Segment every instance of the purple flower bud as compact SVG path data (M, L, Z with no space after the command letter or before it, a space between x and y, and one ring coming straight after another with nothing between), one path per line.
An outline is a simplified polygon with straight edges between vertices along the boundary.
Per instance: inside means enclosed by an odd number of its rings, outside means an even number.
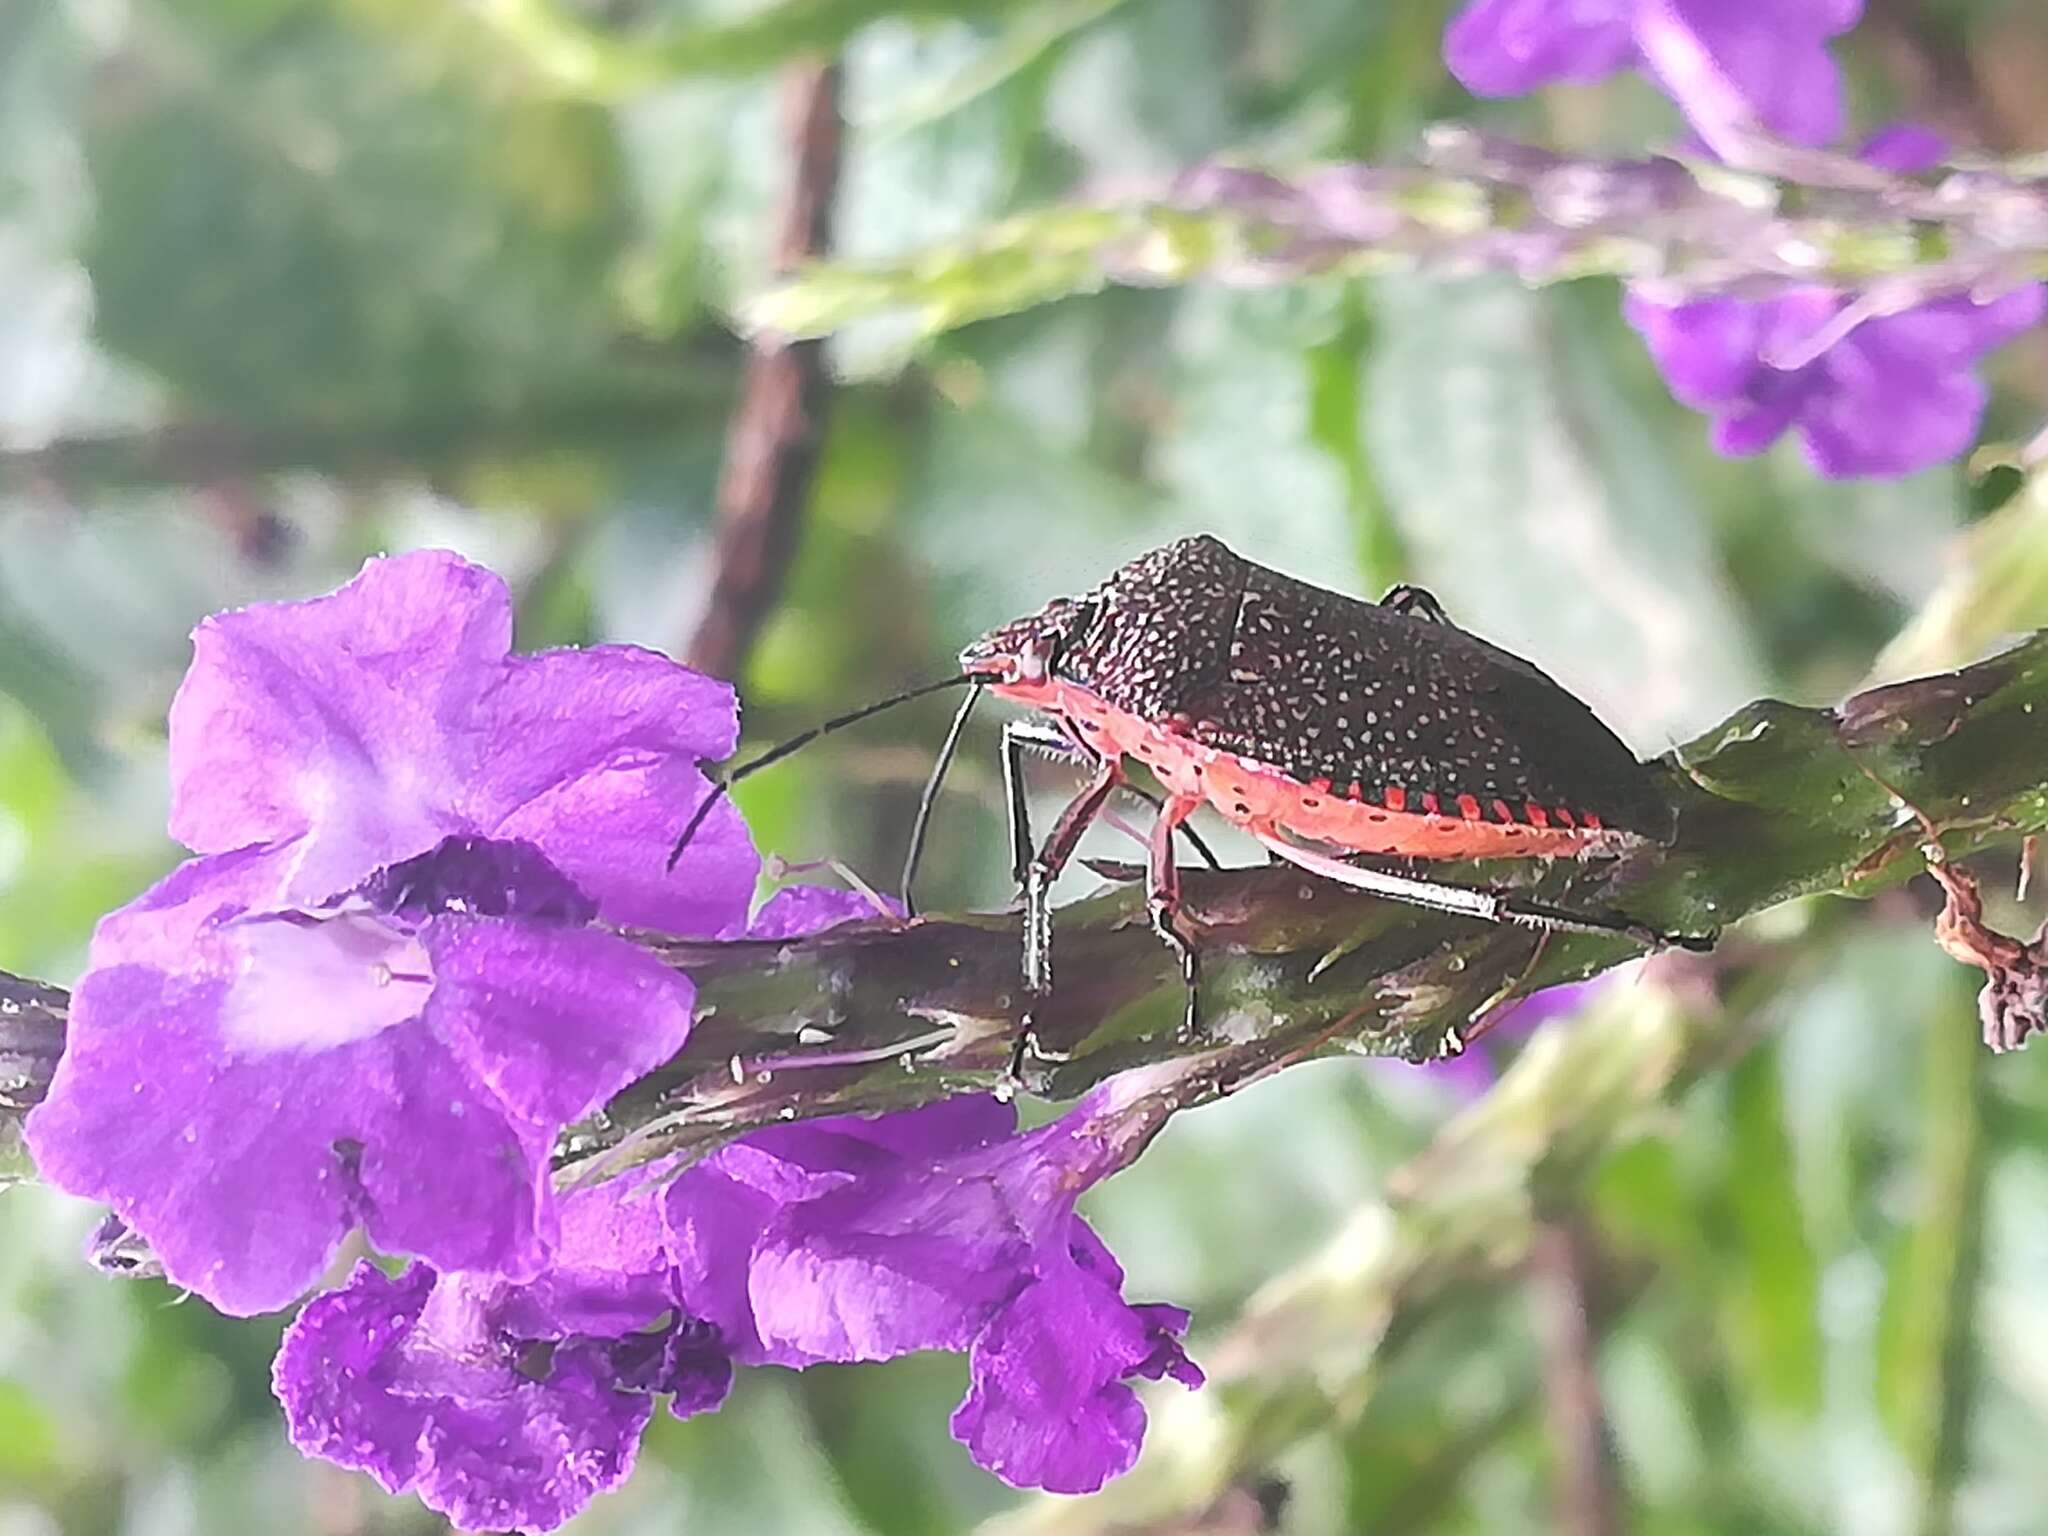
M1843 128L1842 83L1824 44L1859 21L1863 0L1473 0L1451 22L1444 40L1445 62L1463 85L1481 95L1511 97L1550 83L1591 83L1631 66L1640 69L1671 97L1706 143L1723 153L1731 135L1763 129L1793 142L1823 146L1839 137Z
M732 750L737 716L731 688L646 652L621 647L510 656L511 598L497 577L442 552L376 561L332 596L217 615L195 632L195 659L171 710L172 831L200 855L99 925L52 1090L27 1124L31 1148L46 1181L109 1204L157 1253L168 1277L234 1314L283 1307L313 1283L353 1226L386 1251L419 1254L439 1269L530 1277L545 1268L556 1224L546 1168L557 1131L680 1048L692 1017L690 984L630 944L590 925L592 916L706 935L743 923L759 863L736 813L720 808L671 879L664 855L678 815L708 789L698 762Z

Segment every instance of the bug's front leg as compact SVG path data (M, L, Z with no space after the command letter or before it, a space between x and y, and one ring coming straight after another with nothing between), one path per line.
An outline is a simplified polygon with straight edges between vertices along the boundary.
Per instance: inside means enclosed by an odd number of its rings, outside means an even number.
M1033 852L1021 767L1024 750L1043 741L1029 724L1015 723L1005 730L1005 781L1009 800L1014 859L1023 896L1023 943L1022 966L1025 1001L1020 1030L1007 1075L1013 1082L1022 1082L1026 1058L1043 1057L1036 1040L1037 1012L1052 989L1050 889L1072 857L1086 831L1122 780L1121 759L1096 755L1090 780L1060 814L1044 845Z
M1147 870L1147 907L1152 927L1179 960L1185 991L1185 1010L1178 1037L1184 1044L1198 1036L1197 995L1199 979L1199 953L1181 915L1179 871L1173 855L1173 837L1182 822L1202 803L1198 798L1173 795L1166 800L1152 829Z

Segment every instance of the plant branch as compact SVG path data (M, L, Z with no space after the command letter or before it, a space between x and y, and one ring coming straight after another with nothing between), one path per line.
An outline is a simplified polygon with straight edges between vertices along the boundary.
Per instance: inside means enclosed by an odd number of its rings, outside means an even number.
M1891 312L1942 294L1997 292L2048 274L2048 170L2039 159L1950 165L1922 175L1899 175L1844 157L1758 141L1744 167L1682 159L1584 160L1446 125L1431 132L1413 165L1328 164L1289 177L1213 164L1196 168L1151 195L1060 204L1006 219L960 241L882 264L816 265L755 301L750 323L783 335L820 336L876 312L909 312L928 334L1114 284L1157 285L1203 280L1258 286L1310 275L1422 270L1455 276L1504 272L1536 284L1600 275L1633 279L1664 300L1727 292L1760 297L1815 283L1860 292L1875 312Z
M640 443L672 430L678 420L724 408L735 349L729 337L710 335L693 344L692 355L677 366L651 366L627 357L612 361L607 379L502 411L458 406L445 411L342 423L186 421L135 432L64 438L33 448L0 450L0 488L30 492L51 487L77 495L102 488L175 484L208 485L226 477L305 469L346 477L369 478L444 474L481 458L611 450Z
M712 676L737 678L757 634L779 595L810 495L822 441L830 384L822 343L765 337L754 341L728 436L716 501L718 520L714 576L706 608L683 658ZM779 274L825 253L841 167L840 70L835 63L794 64L785 75L782 107L791 168L772 260Z
M1628 940L1590 935L1539 935L1384 903L1281 867L1184 874L1186 906L1204 947L1203 1040L1181 1041L1178 969L1150 932L1141 893L1127 885L1061 909L1056 922L1056 991L1038 1015L1049 1059L1035 1088L1064 1100L1129 1067L1185 1062L1175 1108L1217 1098L1282 1065L1335 1051L1427 1057L1456 1047L1460 1030L1508 996L1591 974L1637 952ZM1614 909L1666 931L1705 931L1803 894L1878 890L1923 869L1924 813L1951 857L2048 827L2048 633L1969 669L1870 690L1829 711L1761 701L1674 754L1670 766L1683 809L1677 842L1614 861L1505 872L1551 903ZM708 1149L750 1129L798 1116L887 1110L999 1084L1020 1014L1018 918L1013 913L854 923L800 940L720 942L633 935L695 981L700 1013L686 1048L565 1138L560 1157L565 1178L597 1177L631 1159ZM0 1101L0 1124L34 1103L54 1061L53 994L40 994L35 1028L0 1013L0 1070L14 1086Z
M1587 1233L1573 1221L1547 1221L1535 1234L1530 1253L1530 1290L1537 1332L1542 1344L1545 1409L1558 1466L1557 1530L1575 1536L1618 1536L1623 1529L1621 1493L1617 1485L1611 1431L1594 1358L1600 1331L1593 1299L1593 1250Z

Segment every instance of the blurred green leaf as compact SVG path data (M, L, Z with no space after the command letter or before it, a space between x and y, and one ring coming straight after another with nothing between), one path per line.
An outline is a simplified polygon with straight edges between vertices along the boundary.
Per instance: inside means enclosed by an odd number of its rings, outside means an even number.
M1891 681L1961 664L1993 648L2005 636L2048 621L2048 475L2036 471L2017 495L1968 530L1957 542L1939 582L1916 616L1879 655L1872 669L1873 681Z
M1362 465L1344 462L1316 433L1316 382L1309 354L1315 345L1332 341L1340 324L1334 288L1265 293L1195 290L1176 309L1167 387L1175 406L1153 438L1151 470L1194 523L1218 534L1243 554L1324 586L1353 592L1359 588L1358 540L1352 531L1353 473L1363 473Z
M1416 579L1436 592L1461 624L1541 663L1648 751L1685 737L1761 688L1761 668L1723 586L1690 489L1671 471L1636 402L1621 390L1605 360L1575 327L1566 300L1491 280L1453 286L1387 278L1375 289L1375 349L1367 367L1362 434Z
M777 0L724 19L649 27L639 32L613 31L584 23L560 0L484 0L481 13L558 85L607 101L681 77L757 74L796 56L834 51L869 23L888 17L996 16L1026 8L1025 0Z
M97 331L104 344L154 369L195 403L255 422L439 418L484 406L504 410L599 364L613 319L603 268L620 235L616 160L604 115L585 106L509 93L475 72L478 60L459 33L405 35L305 9L230 45L192 31L174 47L132 52L129 87L87 140L96 209L85 258L95 286Z
M1920 1530L1933 1534L1954 1529L1953 1499L1966 1471L1972 1405L1976 1398L1978 1293L1983 1263L1985 1148L1982 1099L1988 1071L1962 975L1957 973L1953 1008L1926 1021L1920 1087L1921 1167L1916 1208L1891 1268L1878 1336L1876 1395L1886 1426L1921 1482Z
M1796 1190L1784 1177L1791 1160L1776 1058L1758 1051L1737 1067L1730 1080L1731 1144L1724 1189L1741 1245L1741 1261L1731 1293L1739 1357L1759 1389L1756 1400L1774 1410L1809 1416L1820 1409L1823 1386L1817 1265L1807 1240Z
M23 1488L46 1484L58 1468L59 1437L54 1423L27 1386L0 1378L0 1488Z

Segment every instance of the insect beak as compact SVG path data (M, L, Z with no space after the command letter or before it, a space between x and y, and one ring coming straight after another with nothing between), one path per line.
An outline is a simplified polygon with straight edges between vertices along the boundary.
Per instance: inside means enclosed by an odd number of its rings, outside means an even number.
M980 677L995 685L1032 679L1034 659L1028 646L1022 651L993 644L985 640L968 647L960 653L959 662L963 674ZM1043 677L1043 658L1035 659L1037 676Z

